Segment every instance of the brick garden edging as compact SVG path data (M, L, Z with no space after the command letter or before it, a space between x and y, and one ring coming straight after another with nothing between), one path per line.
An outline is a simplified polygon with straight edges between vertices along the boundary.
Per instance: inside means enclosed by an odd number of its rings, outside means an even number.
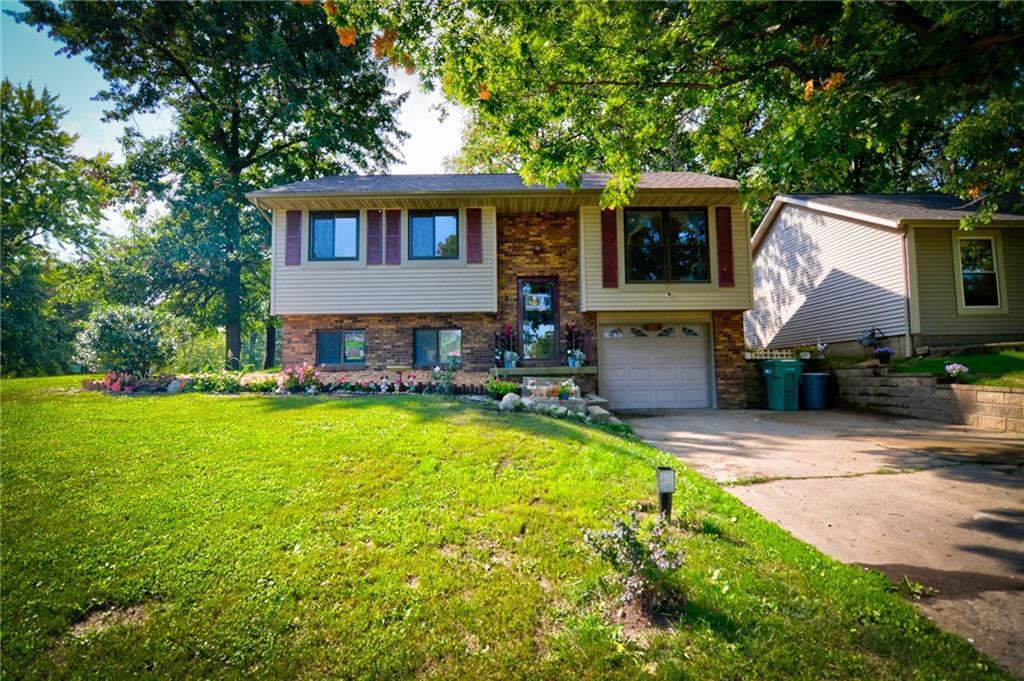
M850 407L881 412L894 415L977 427L992 430L1024 433L1024 389L958 384L939 383L936 377L929 374L898 373L882 366L834 369L838 382L840 403Z

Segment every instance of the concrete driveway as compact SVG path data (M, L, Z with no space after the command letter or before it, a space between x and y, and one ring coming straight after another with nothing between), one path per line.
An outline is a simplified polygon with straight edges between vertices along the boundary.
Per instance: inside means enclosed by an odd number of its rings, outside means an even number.
M921 421L832 410L819 412L703 411L619 414L649 443L671 453L801 539L839 560L878 569L897 581L905 577L938 590L937 595L917 601L922 611L940 625L963 636L1024 679L1024 439L1018 436Z

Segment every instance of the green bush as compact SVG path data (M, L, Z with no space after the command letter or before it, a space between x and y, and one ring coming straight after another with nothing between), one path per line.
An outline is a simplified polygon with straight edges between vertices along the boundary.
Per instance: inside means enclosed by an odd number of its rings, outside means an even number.
M223 332L215 331L209 331L196 334L182 330L183 341L179 342L170 362L170 367L173 371L182 373L213 372L220 370L224 365L225 351L225 341Z
M487 394L497 400L501 400L508 393L520 394L521 387L519 383L501 380L495 377L490 377L487 382L486 387Z
M98 309L91 314L77 338L77 360L92 371L113 371L148 377L151 371L165 367L173 352L173 345L168 330L170 318L149 308L124 306L109 306Z
M221 393L238 393L242 391L243 385L242 381L243 373L224 370L218 372L199 373L192 376L187 389L196 392Z
M272 375L257 375L242 379L242 388L244 391L258 393L271 393L277 390L278 386L277 376Z

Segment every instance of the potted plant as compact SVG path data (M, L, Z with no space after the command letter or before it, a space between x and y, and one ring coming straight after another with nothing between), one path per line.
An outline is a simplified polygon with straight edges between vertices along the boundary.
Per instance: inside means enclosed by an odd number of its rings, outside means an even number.
M568 357L567 360L568 366L572 368L578 368L582 366L586 356L582 350L577 348L578 349L572 349L567 352Z
M953 363L945 365L944 370L951 384L956 384L960 383L962 377L969 373L969 368L963 364L957 363Z
M513 350L505 350L502 357L504 368L509 369L516 368L519 357L518 353Z
M876 347L875 352L877 358L881 364L886 365L890 364L892 356L895 352L895 350L888 346Z

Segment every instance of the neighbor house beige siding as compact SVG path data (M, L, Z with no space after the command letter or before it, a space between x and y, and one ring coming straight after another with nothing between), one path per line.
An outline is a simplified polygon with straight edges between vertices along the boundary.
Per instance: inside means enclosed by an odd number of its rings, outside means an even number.
M708 207L710 283L626 283L622 209L617 210L619 284L617 288L603 288L602 281L601 209L596 205L585 205L580 208L580 240L581 306L583 311L627 311L748 310L752 300L750 268L750 241L749 214L744 211L735 194L716 194L704 196L680 196L671 202L637 204L646 206L675 205ZM718 266L715 215L715 207L724 205L731 207L735 287L718 287Z
M907 304L903 260L902 234L895 229L835 216L804 207L786 205L778 214L755 256L753 268L754 306L745 316L745 332L747 345L759 348L782 348L814 343L818 340L833 342L857 340L865 330L876 327L891 338L906 333Z
M989 339L1024 340L1024 227L1010 227L1002 229L979 228L972 233L982 235L997 234L999 248L1001 296L1005 295L1005 309L981 312L975 310L965 313L958 309L959 291L957 287L957 273L953 245L958 231L956 227L932 228L913 227L914 257L914 276L918 298L914 333L923 335L922 342L935 343Z
M309 261L308 211L302 211L301 265L285 265L286 209L273 210L271 314L375 314L400 313L497 312L496 263L496 215L493 206L482 209L483 263L467 264L465 208L459 210L459 259L455 261L409 261L407 211L402 209L401 234L401 265L366 265L367 210L360 209L359 259L355 261ZM379 209L386 210L392 206L380 204Z

